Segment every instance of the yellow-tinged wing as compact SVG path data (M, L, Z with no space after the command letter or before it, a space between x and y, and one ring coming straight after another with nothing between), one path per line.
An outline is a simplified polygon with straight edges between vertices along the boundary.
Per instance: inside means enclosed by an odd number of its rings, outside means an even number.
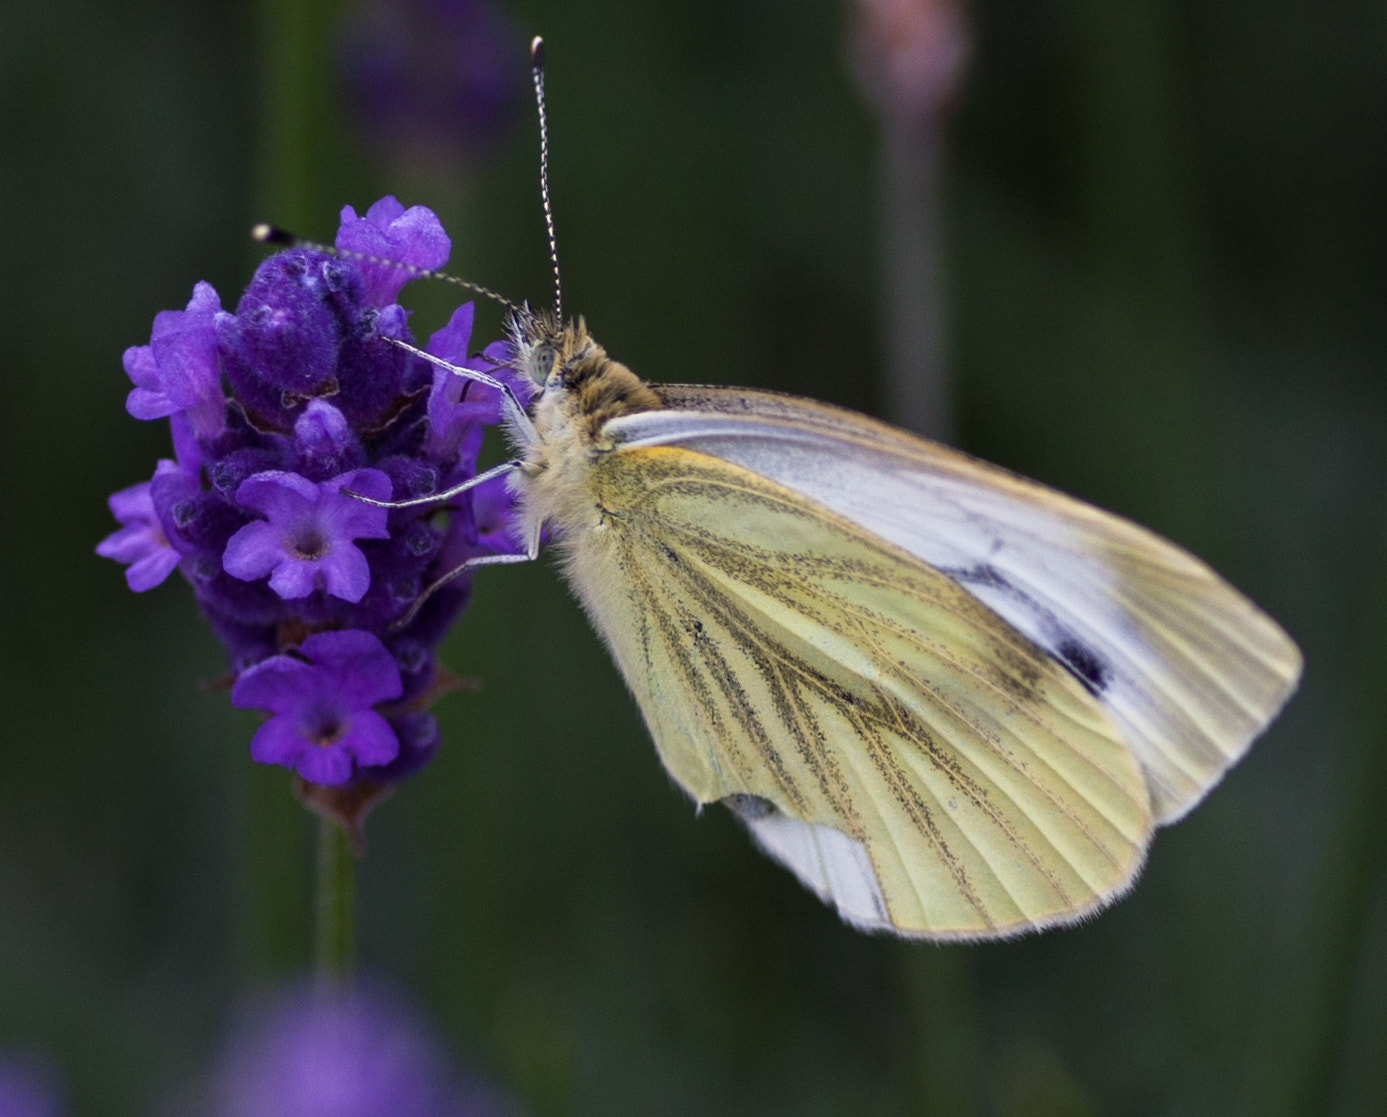
M1302 667L1299 651L1277 625L1205 564L1151 532L1068 496L851 412L799 398L742 389L653 385L666 407L617 418L603 427L603 437L623 451L662 446L698 451L774 480L943 572L1074 674L1109 716L1143 769L1157 823L1173 822L1193 807L1262 732L1294 689Z
M670 773L700 803L728 800L761 844L856 925L916 936L971 937L998 935L1069 921L1113 899L1132 882L1153 826L1143 774L1106 709L1055 659L931 565L772 480L706 454L654 445L598 455L587 482L604 524L564 540L567 573L625 673Z

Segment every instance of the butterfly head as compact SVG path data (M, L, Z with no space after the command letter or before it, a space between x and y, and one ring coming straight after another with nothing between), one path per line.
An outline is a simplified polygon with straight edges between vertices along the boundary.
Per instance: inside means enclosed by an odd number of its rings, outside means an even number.
M591 337L582 318L564 322L548 311L535 312L524 306L512 317L511 330L518 370L528 375L539 390L537 399L563 397L569 401L564 407L582 420L594 434L606 420L628 413L661 407L658 396L623 365L611 359L603 347Z
M517 355L516 368L528 376L542 393L569 384L576 370L608 360L602 347L591 338L582 319L564 322L547 311L537 312L523 306L513 317L511 324L512 338Z

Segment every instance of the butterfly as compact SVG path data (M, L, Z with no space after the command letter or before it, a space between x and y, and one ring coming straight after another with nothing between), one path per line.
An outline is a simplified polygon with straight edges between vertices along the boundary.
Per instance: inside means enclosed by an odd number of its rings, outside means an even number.
M1046 487L853 412L793 396L739 388L648 384L607 354L583 323L520 307L511 317L517 363L538 389L527 412L501 381L469 369L452 370L505 392L517 457L466 484L508 472L519 500L524 552L478 558L458 569L535 558L544 527L552 532L563 572L622 671L670 775L698 804L726 803L761 847L859 929L938 939L999 937L1079 920L1123 894L1136 878L1155 828L1183 817L1246 751L1295 689L1302 663L1297 647L1274 622L1199 560L1147 530Z
M1274 718L1299 682L1301 653L1275 623L1198 559L1143 528L1031 481L853 412L785 394L736 388L646 383L604 351L581 320L564 320L548 186L541 40L531 45L541 130L541 191L554 268L554 312L536 312L463 282L509 307L516 366L537 388L527 410L501 379L452 366L399 340L400 348L501 392L516 457L446 492L385 507L438 502L505 473L518 497L523 550L469 559L432 586L484 565L532 560L549 528L565 575L634 694L667 772L699 805L725 803L762 847L856 927L921 939L990 939L1077 921L1115 900L1134 883L1155 830L1190 811Z

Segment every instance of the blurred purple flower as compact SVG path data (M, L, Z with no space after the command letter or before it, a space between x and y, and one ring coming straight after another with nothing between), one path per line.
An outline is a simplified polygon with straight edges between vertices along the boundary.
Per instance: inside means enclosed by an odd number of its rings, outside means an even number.
M390 157L412 163L442 163L464 168L489 152L509 126L527 88L525 39L503 6L491 0L357 0L344 17L340 38L340 72L348 109L367 142Z
M854 43L856 70L865 88L885 112L912 114L937 112L953 95L961 81L970 46L964 0L855 0L856 32Z
M57 1117L66 1112L60 1080L55 1070L41 1053L34 1050L0 1050L0 1117Z
M462 1081L450 1065L442 1045L432 1036L424 1019L408 1001L388 987L370 981L327 992L304 984L287 990L245 1013L232 1030L214 1069L209 1108L211 1117L447 1117L505 1117L519 1112L505 1096L483 1085Z

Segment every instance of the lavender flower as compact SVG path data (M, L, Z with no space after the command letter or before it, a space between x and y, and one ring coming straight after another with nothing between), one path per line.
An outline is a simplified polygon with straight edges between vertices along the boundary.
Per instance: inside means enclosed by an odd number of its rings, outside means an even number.
M0 1117L57 1117L66 1111L60 1080L49 1060L38 1050L0 1050Z
M518 1112L508 1098L485 1085L461 1080L451 1067L445 1052L414 1007L388 987L369 981L327 994L306 985L289 988L244 1016L232 1031L215 1068L208 1102L198 1110L219 1117L405 1117L497 1117Z
M147 591L179 568L229 655L236 677L232 702L271 714L251 744L254 759L291 768L318 790L304 797L354 822L364 798L426 763L438 746L437 726L425 707L448 686L433 649L466 604L470 580L461 577L433 594L407 625L396 628L425 587L468 557L511 550L512 497L503 485L480 487L441 506L386 510L355 500L349 492L383 500L427 496L473 476L484 427L500 420L500 394L403 352L390 339L411 340L405 310L394 301L416 270L437 268L447 260L450 242L434 214L387 197L360 215L344 207L335 255L298 247L265 259L232 314L207 283L198 283L186 309L157 315L150 345L128 349L124 364L133 384L126 410L139 419L170 419L175 458L160 462L152 480L115 493L109 504L121 527L98 546L98 553L126 564L130 588ZM473 308L467 304L429 341L426 352L501 377L526 401L530 383L507 368L509 344L496 342L469 358Z
M102 541L96 548L97 554L127 564L126 581L134 592L142 592L162 583L178 564L179 556L169 543L162 529L150 494L151 482L142 482L114 494L107 500L111 511L122 527Z
M354 543L357 538L389 539L386 510L342 494L344 488L378 500L389 500L391 480L379 470L363 469L340 475L320 484L295 473L273 470L252 475L238 486L235 499L241 506L264 514L268 519L254 521L240 528L229 540L222 561L227 573L244 580L253 580L269 575L269 586L283 599L303 598L320 587L331 595L353 604L360 602L370 584L370 570L364 554Z
M476 165L502 136L520 104L525 75L518 61L524 57L524 36L504 8L493 0L358 0L346 8L339 40L339 66L347 107L364 139L384 155L410 165L465 170Z
M155 317L151 345L129 348L124 355L125 369L135 385L127 400L127 411L137 419L154 419L185 412L200 435L213 435L221 429L224 405L218 374L214 322L221 309L218 295L208 283L198 283L185 311L165 311Z
M240 673L233 687L231 698L233 706L271 710L274 715L258 729L250 745L254 760L288 766L313 783L329 785L345 783L352 775L353 765L382 766L396 760L400 743L389 723L372 708L378 703L399 697L403 690L402 676L394 659L375 635L358 630L317 633L303 640L296 656L285 654L270 657Z
M436 269L446 262L450 251L450 242L434 214L423 207L406 208L391 196L379 201L369 209L365 217L357 217L351 205L343 208L336 246L339 251L369 258L358 265L366 284L366 300L377 305L392 304L410 277L409 269ZM374 262L378 260L395 261L406 268Z

